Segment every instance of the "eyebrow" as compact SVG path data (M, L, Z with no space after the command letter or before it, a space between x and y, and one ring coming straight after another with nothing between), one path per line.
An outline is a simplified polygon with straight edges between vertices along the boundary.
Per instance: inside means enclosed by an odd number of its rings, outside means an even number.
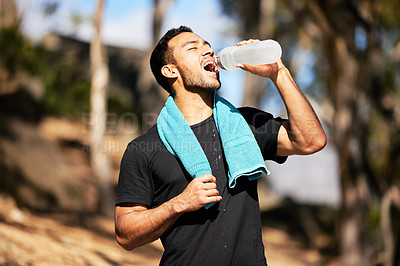
M198 40L194 40L192 41L188 41L183 44L182 48L188 45L193 44L198 44L199 42ZM211 47L211 44L208 42L204 40L203 43L205 45L207 45Z

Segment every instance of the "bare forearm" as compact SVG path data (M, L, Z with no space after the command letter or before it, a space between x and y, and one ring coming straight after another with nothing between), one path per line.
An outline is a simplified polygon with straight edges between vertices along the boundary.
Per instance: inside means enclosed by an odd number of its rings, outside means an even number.
M271 78L278 90L283 100L287 110L289 118L289 124L285 126L289 136L295 148L299 153L308 154L315 152L323 148L326 143L326 137L320 122L314 110L309 102L296 84L287 68L284 67L278 71L275 76Z
M289 71L279 59L276 63L254 66L243 64L238 64L237 67L249 72L272 80L277 88L283 100L288 112L289 119L289 123L284 123L279 132L278 139L277 156L286 156L294 154L310 154L320 150L326 145L326 136L320 123L312 107L304 95L297 86L292 77ZM237 43L239 46L257 42L257 40L248 40Z
M118 243L127 250L131 250L135 248L149 243L159 238L178 220L182 213L177 212L173 206L173 202L169 201L156 208L137 211L134 210L128 211L116 218L116 234Z
M115 230L118 243L127 250L131 250L135 248L151 242L162 236L179 218L183 213L195 211L207 204L220 201L222 198L216 188L216 180L214 176L210 174L205 174L192 180L181 194L180 194L156 208L150 209L143 205L125 206L117 206L115 210Z

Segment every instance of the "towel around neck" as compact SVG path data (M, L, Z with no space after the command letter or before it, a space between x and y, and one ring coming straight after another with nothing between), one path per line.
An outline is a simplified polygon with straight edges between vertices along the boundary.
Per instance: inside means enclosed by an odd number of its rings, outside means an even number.
M259 178L263 173L270 174L269 170L267 169L259 147L250 128L238 109L225 99L216 94L213 107L213 114L217 129L220 135L223 149L228 167L228 184L230 188L235 187L237 178L244 176L251 180ZM188 173L194 178L212 172L210 165L202 148L196 137L180 111L176 105L172 96L169 96L165 105L161 111L157 121L157 128L160 138L170 153L179 158Z

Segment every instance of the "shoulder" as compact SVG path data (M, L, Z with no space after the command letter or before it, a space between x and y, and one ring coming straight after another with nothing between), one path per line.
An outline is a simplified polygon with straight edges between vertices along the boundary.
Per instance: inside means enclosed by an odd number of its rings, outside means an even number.
M134 143L148 141L156 141L158 138L159 140L157 128L157 124L156 124L152 126L146 131L136 138L131 141L131 143Z
M127 146L125 154L137 153L141 153L147 157L151 156L152 153L163 150L167 150L166 149L160 138L158 134L157 127L158 126L154 125L153 126L141 135L138 137L132 140Z
M159 142L161 141L159 137L157 129L157 125L155 124L145 132L143 133L139 136L131 141L128 145L128 147L139 147L144 144L146 143L150 143Z
M246 118L250 118L255 116L262 115L267 116L273 118L273 115L269 113L256 108L245 106L247 107L239 107L238 109L242 115Z
M286 120L279 117L275 117L270 113L251 107L239 107L238 109L248 124L249 124L257 128L261 127L266 124L271 123L277 122L280 124L284 122Z

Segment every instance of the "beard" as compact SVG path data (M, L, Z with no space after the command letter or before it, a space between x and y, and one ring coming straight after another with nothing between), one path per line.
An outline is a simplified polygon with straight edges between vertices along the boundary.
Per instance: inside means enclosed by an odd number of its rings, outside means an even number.
M193 71L186 67L177 67L181 75L186 90L193 92L205 91L214 92L219 90L221 86L221 83L218 75L216 79L212 77L207 75L196 75Z

